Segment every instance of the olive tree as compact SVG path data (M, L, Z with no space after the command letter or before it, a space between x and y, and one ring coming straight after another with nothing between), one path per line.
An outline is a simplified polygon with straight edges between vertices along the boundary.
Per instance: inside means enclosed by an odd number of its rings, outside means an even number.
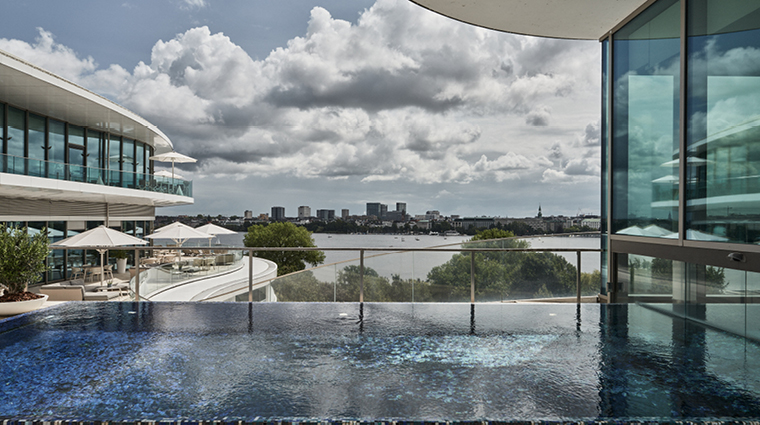
M28 285L39 281L41 276L47 269L45 261L49 251L49 242L46 229L42 229L38 234L30 234L27 228L8 227L7 225L0 225L0 286L4 287L7 294L19 294L27 291Z

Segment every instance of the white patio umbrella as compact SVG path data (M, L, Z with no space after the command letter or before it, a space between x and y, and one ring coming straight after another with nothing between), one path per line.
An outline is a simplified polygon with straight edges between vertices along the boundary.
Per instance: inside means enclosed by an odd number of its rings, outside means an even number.
M150 235L145 236L146 238L153 239L172 239L180 248L188 239L204 239L211 238L214 236L195 229L180 222L176 222L158 229ZM180 260L181 262L181 250L179 250Z
M101 285L103 284L104 276L104 253L110 248L118 246L137 245L144 245L149 243L145 240L123 233L102 225L101 226L51 244L51 247L93 247L100 253L101 273Z
M161 170L154 173L154 176L166 177L168 178L179 179L183 179L184 181L184 177L180 175L164 170Z
M150 157L148 159L163 162L172 162L172 178L174 178L174 163L194 163L198 161L191 157L173 151L165 153L159 154Z
M209 234L214 236L222 234L236 234L237 232L228 229L211 223L207 224L196 228L195 229ZM211 239L209 239L209 247L211 244Z

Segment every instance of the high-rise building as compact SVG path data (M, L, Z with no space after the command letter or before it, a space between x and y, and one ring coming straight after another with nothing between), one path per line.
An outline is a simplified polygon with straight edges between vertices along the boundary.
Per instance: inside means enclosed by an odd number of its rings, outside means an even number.
M343 220L348 219L349 215L349 209L342 209L341 212L341 216Z
M306 219L311 217L311 210L309 206L299 206L298 209L298 219Z
M373 216L377 218L382 218L381 215L381 205L382 204L373 202L374 203L367 203L366 206L366 215L369 216Z
M316 217L320 220L325 221L331 221L335 219L335 210L318 209L316 213Z
M244 213L244 218L247 219L252 219L252 211L250 210L246 210Z
M402 213L402 214L406 214L407 210L407 204L404 202L397 202L396 205L396 211Z
M388 208L387 204L380 204L380 213L379 218L383 219L386 218L387 212L388 212Z
M275 206L271 208L271 220L274 221L281 221L285 219L285 207Z

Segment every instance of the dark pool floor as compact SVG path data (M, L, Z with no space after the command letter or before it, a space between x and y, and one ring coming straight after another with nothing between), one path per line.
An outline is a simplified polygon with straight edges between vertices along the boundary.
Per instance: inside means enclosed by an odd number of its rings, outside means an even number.
M748 420L760 418L760 350L754 342L705 328L634 305L397 304L311 303L69 303L0 322L0 419L106 421L171 420L226 420L497 421Z

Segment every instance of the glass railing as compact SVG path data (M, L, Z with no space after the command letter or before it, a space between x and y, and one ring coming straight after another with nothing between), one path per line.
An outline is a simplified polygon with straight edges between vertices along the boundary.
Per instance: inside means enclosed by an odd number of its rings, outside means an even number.
M140 273L139 282L139 293L141 299L148 300L153 295L167 288L174 287L206 277L228 272L242 267L243 251L231 249L182 249L182 255L176 250L160 249L152 250L152 256L140 259L141 269L146 268ZM136 299L137 289L137 280L133 277L129 283L131 296Z
M510 238L427 248L402 249L394 248L245 248L257 256L266 258L266 251L296 251L315 250L352 252L356 258L324 265L275 278L269 282L279 302L504 302L529 299L546 299L576 301L599 294L602 283L599 269L601 249L597 248L539 248L544 243L540 237L529 242L523 239ZM250 296L255 300L264 300L263 291L259 290L262 294ZM217 301L228 299L230 294L219 294ZM574 244L568 238L568 247ZM261 286L261 281L255 280L256 285Z
M180 179L126 171L120 171L28 158L4 154L0 154L0 172L78 182L142 190L161 193L192 197L192 182Z
M176 248L158 247L111 248L139 254L141 268L139 280L133 277L129 285L132 299L148 300L158 292L215 275L227 274L219 285L223 286L233 281L246 281L226 292L222 291L204 299L208 301L249 300L260 301L266 299L282 302L504 302L531 299L576 302L595 301L601 287L599 236L597 232L590 240L567 238L564 247L545 247L542 238L524 239L513 238L473 242L424 248L298 248L184 247L180 256ZM280 251L295 253L313 251L346 251L349 259L273 278L262 278L255 268L243 267L249 264L244 257L253 256L266 259L267 252ZM238 287L254 288L252 292L243 294Z

